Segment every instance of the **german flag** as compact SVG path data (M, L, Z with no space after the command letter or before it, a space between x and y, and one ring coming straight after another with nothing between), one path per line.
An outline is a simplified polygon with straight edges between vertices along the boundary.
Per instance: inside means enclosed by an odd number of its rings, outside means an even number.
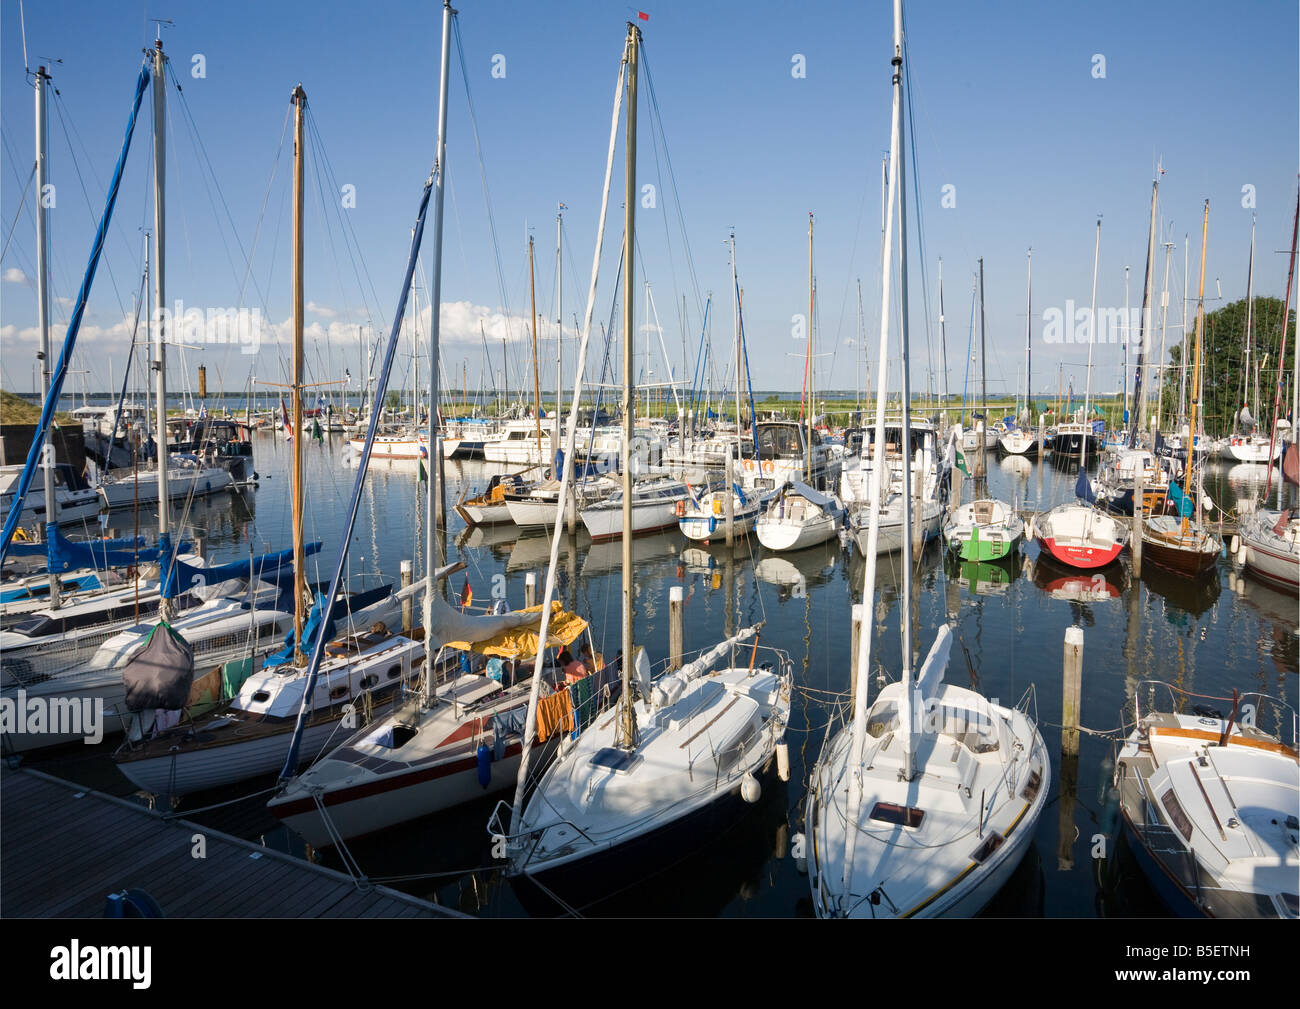
M466 578L460 597L460 604L462 611L468 607L472 602L473 597L472 588Z

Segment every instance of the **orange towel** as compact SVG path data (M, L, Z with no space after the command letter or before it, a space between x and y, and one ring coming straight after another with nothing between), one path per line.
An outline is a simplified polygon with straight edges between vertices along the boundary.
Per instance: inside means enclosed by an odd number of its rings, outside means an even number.
M566 686L550 696L539 700L537 712L537 734L539 742L545 742L551 734L557 731L570 732L574 730L573 704L568 690Z

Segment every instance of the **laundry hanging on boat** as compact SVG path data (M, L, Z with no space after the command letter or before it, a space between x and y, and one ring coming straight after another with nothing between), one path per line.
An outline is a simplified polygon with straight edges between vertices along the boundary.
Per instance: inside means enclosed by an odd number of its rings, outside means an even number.
M572 732L574 728L574 720L572 699L567 688L562 688L555 693L538 701L537 710L537 734L539 742L545 742L555 731Z

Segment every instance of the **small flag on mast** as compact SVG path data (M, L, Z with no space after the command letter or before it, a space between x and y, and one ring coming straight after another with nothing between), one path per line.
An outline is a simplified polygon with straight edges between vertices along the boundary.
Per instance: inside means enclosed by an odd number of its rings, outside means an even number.
M639 19L647 22L650 18L649 14L644 12L638 11L637 15Z
M462 611L471 604L473 596L472 589L466 578L460 597L460 604Z

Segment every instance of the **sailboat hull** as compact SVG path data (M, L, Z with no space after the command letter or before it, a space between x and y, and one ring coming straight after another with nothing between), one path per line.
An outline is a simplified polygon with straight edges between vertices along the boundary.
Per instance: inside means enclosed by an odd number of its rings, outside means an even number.
M702 838L716 835L732 827L750 807L742 798L739 783L727 793L719 796L680 819L672 821L628 841L589 855L575 862L542 869L529 869L511 878L512 887L523 906L532 916L552 916L566 911L551 894L555 894L569 907L582 910L614 896L619 891L666 870L681 860L683 852L698 848ZM776 787L775 774L770 771L756 775L762 788Z

